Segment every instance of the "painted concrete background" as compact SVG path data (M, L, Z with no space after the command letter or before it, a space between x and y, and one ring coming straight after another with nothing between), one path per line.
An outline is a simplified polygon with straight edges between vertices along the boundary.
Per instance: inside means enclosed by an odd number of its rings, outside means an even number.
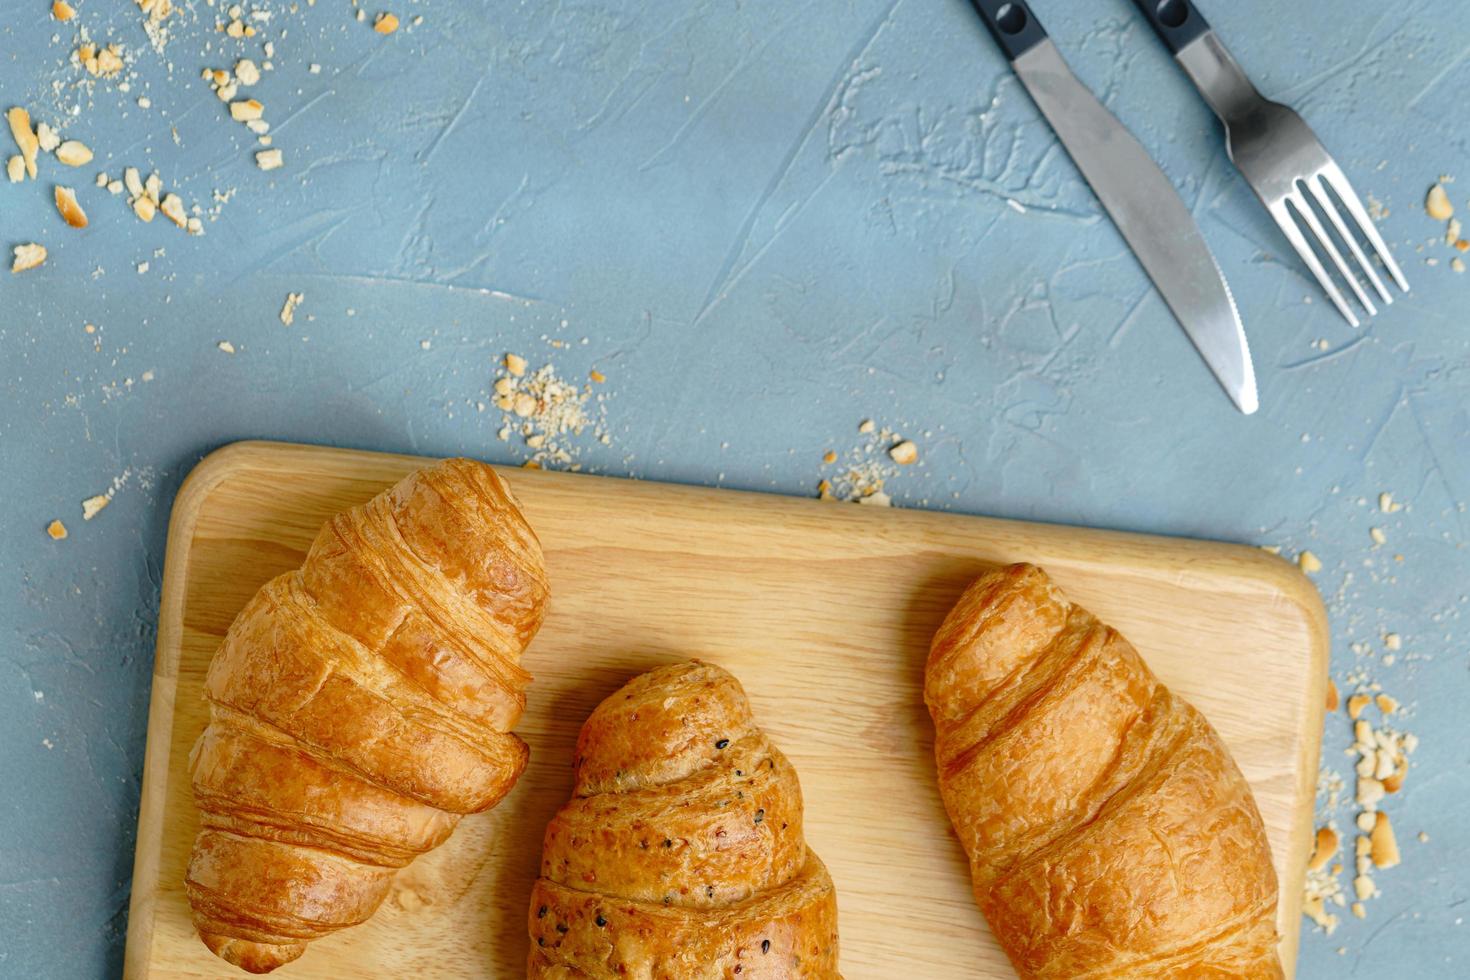
M1470 286L1421 203L1439 174L1463 174L1449 197L1470 213L1470 23L1452 0L1210 4L1209 17L1265 92L1298 106L1381 214L1414 291L1357 331L1330 310L1225 159L1216 123L1126 0L1041 0L1038 11L1066 56L1177 182L1232 283L1253 345L1264 409L1245 419L1221 395L963 0L388 2L403 25L384 38L344 0L243 3L254 39L229 39L225 4L180 3L159 54L131 3L75 0L79 21L58 25L32 0L0 17L0 97L90 145L97 160L76 172L43 155L40 181L0 185L0 244L45 243L48 263L0 283L0 976L59 978L116 976L121 964L165 526L173 493L201 454L234 439L261 437L516 462L530 453L518 438L502 441L490 386L506 350L579 383L596 367L609 442L570 437L579 464L593 472L814 495L825 450L855 451L865 417L916 440L922 459L886 483L895 504L1227 539L1315 552L1334 627L1333 674L1346 693L1355 672L1404 703L1395 725L1421 739L1403 792L1389 799L1404 864L1375 875L1382 893L1329 937L1306 927L1301 977L1465 976L1470 970L1470 780L1466 738L1470 347ZM254 88L286 165L267 174L254 167L255 140L198 77L243 55L274 64ZM205 235L190 238L161 217L146 226L92 178L133 165L203 209ZM76 25L126 46L127 78L77 88ZM63 227L49 200L56 181L73 183L93 222L84 232ZM1349 723L1340 713L1329 720L1323 760L1352 782ZM79 501L111 490L109 507L83 522ZM277 316L288 291L305 294L291 328ZM43 529L57 517L71 536L52 542ZM1405 506L1380 512L1381 491Z

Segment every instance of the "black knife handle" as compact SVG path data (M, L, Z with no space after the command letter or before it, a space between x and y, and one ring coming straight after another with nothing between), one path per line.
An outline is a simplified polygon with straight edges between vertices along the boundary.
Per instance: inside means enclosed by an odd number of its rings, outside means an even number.
M1010 61L1014 61L1033 47L1047 38L1046 32L1023 0L970 0L973 5Z
M1209 30L1210 26L1190 0L1135 0L1137 5L1172 53L1177 55L1180 50Z

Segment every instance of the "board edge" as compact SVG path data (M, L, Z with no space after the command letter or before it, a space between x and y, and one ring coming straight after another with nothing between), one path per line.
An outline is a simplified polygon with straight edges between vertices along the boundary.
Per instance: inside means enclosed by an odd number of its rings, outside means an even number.
M156 889L151 883L157 880L161 855L172 743L178 667L182 652L183 608L187 592L188 565L192 552L192 539L202 505L223 481L262 445L250 441L230 443L206 454L193 466L174 497L167 531L145 748L122 974L124 980L146 980L151 971Z

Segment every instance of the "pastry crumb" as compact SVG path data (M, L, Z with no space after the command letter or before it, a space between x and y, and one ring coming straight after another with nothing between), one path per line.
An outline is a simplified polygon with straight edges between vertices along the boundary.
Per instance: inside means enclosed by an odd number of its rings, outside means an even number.
M54 519L46 526L46 533L54 540L62 540L68 537L68 531L60 519Z
M218 342L217 347L220 351L230 355L236 354L236 348L229 340L222 340Z
M54 202L57 209L66 223L73 228L85 228L88 224L87 216L77 201L75 191L68 187L57 185L54 189Z
M36 159L40 148L39 139L32 127L29 113L24 107L12 107L7 114L7 119L12 135L20 151L27 176L34 180L37 175Z
M1307 574L1314 574L1322 570L1323 565L1319 558L1310 550L1305 550L1299 553L1297 562L1301 570Z
M84 521L90 521L110 503L110 497L105 494L98 494L83 500L81 505Z
M294 323L294 317L297 308L304 299L304 293L290 292L287 296L279 315L279 319L283 325L290 326Z
M904 466L911 465L917 461L919 455L917 446L911 440L903 440L892 446L889 450L889 456L898 464Z
M47 257L47 251L44 246L34 243L27 243L13 247L14 258L11 269L12 273L18 273L37 268L44 263Z
M259 150L255 155L257 166L261 171L271 171L282 167L284 162L282 150L278 149Z
M1442 183L1434 183L1426 195L1425 208L1426 212L1430 218L1440 221L1448 221L1454 215L1454 208Z
M55 149L55 155L58 161L67 166L74 167L79 167L91 162L94 156L92 150L80 141L74 140L68 140L59 144Z
M374 23L374 31L381 35L389 35L395 32L399 26L399 20L396 15L390 12L382 12L377 17Z

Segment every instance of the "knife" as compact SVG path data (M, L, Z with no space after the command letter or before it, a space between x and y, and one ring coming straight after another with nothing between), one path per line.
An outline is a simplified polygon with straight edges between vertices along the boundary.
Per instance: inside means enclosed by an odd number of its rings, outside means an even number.
M1212 372L1241 413L1252 414L1258 407L1258 392L1245 332L1228 286L1190 212L1167 177L1128 130L1078 80L1023 0L970 0L1011 62L1011 66Z

